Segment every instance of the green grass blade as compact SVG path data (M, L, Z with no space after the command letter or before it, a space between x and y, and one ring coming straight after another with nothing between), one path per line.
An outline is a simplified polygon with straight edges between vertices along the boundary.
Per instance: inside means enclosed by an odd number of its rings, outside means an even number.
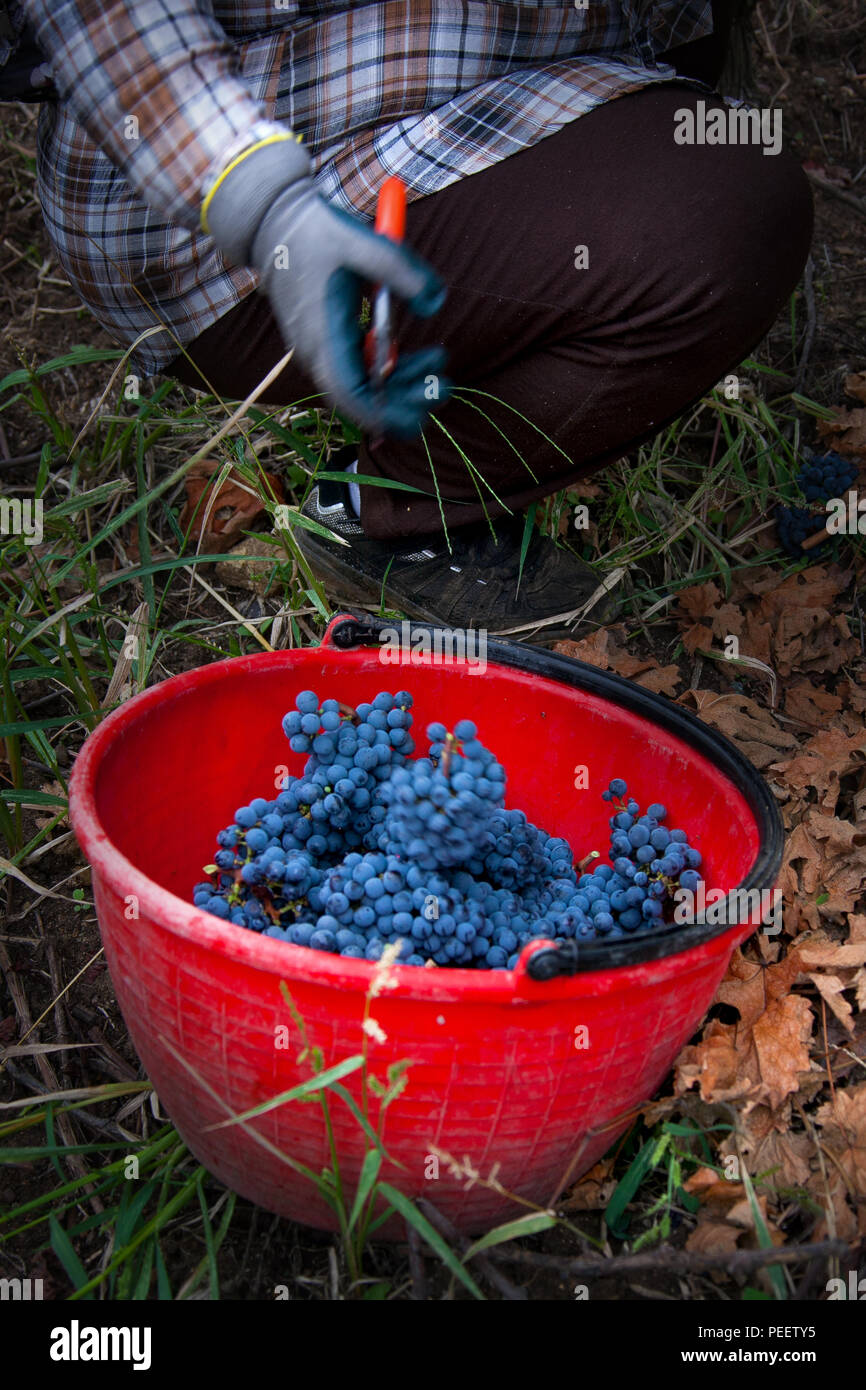
M173 1296L170 1281L158 1239L155 1242L155 1257L157 1272L157 1288L159 1301L172 1301Z
M471 1245L462 1257L464 1263L468 1262L475 1255L493 1246L549 1229L557 1224L557 1218L553 1213L539 1212L524 1216L496 1227Z
M405 1167L401 1162L389 1154L381 1138L362 1112L348 1090L339 1083L340 1082L331 1083L330 1090L344 1102L372 1145L380 1151L384 1160L395 1166Z
M16 386L27 384L34 377L42 377L65 368L120 360L124 354L121 350L109 350L97 349L80 346L61 356L50 360L32 369L27 368L15 370L0 381L0 394Z
M382 1226L394 1212L394 1207L388 1204L387 1208L366 1227L366 1238L368 1239L372 1236L374 1232ZM379 1189L381 1192L381 1184Z
M107 1266L72 1295L73 1300L83 1297L105 1280L123 1263L129 1258L137 1247L153 1236L184 1206L188 1204L193 1194L198 1173L206 1171L199 1167L177 1194L164 1204L156 1214L130 1241L124 1249L117 1250Z
M0 1165L42 1161L51 1156L55 1150L47 1146L34 1146L30 1147L0 1147ZM129 1144L121 1141L73 1145L60 1145L56 1148L56 1153L64 1155L90 1153L121 1149L128 1154Z
M138 1186L125 1179L126 1184L123 1194L115 1232L115 1248L127 1245L135 1230L141 1215L148 1202L157 1190L158 1184L155 1180L150 1180Z
M155 1241L147 1244L144 1249L141 1262L131 1294L131 1301L143 1301L147 1300L150 1288L152 1274L155 1255Z
M376 1182L381 1167L382 1155L378 1149L368 1149L363 1161L353 1205L348 1219L348 1232L353 1229L370 1194Z
M67 1234L52 1212L49 1218L50 1240L51 1247L64 1269L77 1293L88 1284L88 1276L71 1243ZM81 1297L91 1297L82 1293Z
M629 1166L613 1193L606 1209L606 1222L611 1233L618 1236L626 1234L622 1225L622 1218L626 1207L638 1189L647 1171L651 1167L656 1143L653 1139L649 1139L644 1144Z
M333 1066L289 1090L242 1113L208 1127L209 1130L217 1130L229 1127L252 1119L290 1102L311 1095L328 1088L331 1084L356 1071L364 1065L363 1054L357 1054Z
M525 560L531 541L537 509L537 505L532 505L526 512L520 550L517 590L518 593L522 579Z
M430 497L434 494L397 480L380 478L375 476L358 474L341 471L321 471L316 474L316 480L328 480L373 486L409 492L424 496Z
M413 1202L387 1183L379 1182L379 1189L399 1214L413 1226L440 1258L446 1266L477 1300L486 1301L482 1292L462 1264L459 1258L417 1208Z
M206 1248L206 1258L210 1284L211 1300L219 1301L219 1282L214 1235L203 1187L203 1173L196 1186L202 1217Z
M764 1250L771 1250L775 1248L756 1197L751 1177L742 1159L739 1164L743 1184L746 1191L755 1224L756 1233L760 1247ZM773 1287L774 1294L776 1301L787 1301L787 1290L782 1267L777 1264L770 1264L765 1267Z
M52 793L32 790L3 790L0 794L0 799L8 803L20 804L29 807L53 806L65 808L69 805L67 799Z
M128 490L130 485L127 479L118 479L101 485L89 491L72 495L45 512L44 518L46 522L74 515L110 500L113 496Z

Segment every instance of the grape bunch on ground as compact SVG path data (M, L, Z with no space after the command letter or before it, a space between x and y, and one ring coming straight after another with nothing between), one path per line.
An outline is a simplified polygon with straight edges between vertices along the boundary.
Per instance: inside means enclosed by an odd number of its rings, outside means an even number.
M219 832L211 877L194 887L194 905L229 922L293 944L356 959L377 960L388 943L400 941L399 961L409 965L513 969L523 946L532 939L591 941L625 938L669 925L671 903L678 888L697 890L701 857L683 830L666 827L667 808L656 802L642 812L622 779L615 778L602 794L612 807L609 862L583 870L597 852L575 865L570 843L531 823L521 810L505 808L506 773L492 752L484 746L471 719L461 719L450 732L439 722L427 726L428 755L413 759L411 694L382 692L356 708L303 690L282 723L293 752L309 755L301 776L288 776L276 799L257 798L237 809L233 823Z
M841 457L838 453L831 451L821 455L809 452L796 477L796 484L807 503L825 502L832 498L842 498L859 477L859 469L854 463ZM825 529L827 521L826 509L817 512L806 506L776 507L776 524L779 541L784 551L795 559L804 554L803 544L808 538ZM829 537L811 547L816 555L821 554L828 543Z

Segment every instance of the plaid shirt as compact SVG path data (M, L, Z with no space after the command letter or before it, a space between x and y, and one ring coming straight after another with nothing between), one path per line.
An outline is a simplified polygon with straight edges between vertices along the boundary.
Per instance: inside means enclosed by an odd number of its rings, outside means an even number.
M126 346L151 329L133 357L144 373L161 370L188 343L257 287L254 272L226 264L199 226L201 200L221 168L245 146L287 126L304 135L320 193L349 212L371 219L383 178L396 173L406 182L410 200L439 190L549 136L600 103L674 74L656 55L712 32L711 0L605 0L582 7L564 0L483 3L477 0L74 0L22 0L40 45L50 58L61 102L42 108L39 131L39 189L46 225L60 265L98 320Z

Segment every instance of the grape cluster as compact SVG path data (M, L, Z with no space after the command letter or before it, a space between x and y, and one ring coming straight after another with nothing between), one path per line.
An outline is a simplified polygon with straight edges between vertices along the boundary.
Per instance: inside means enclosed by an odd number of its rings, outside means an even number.
M796 479L797 486L809 504L835 497L842 497L857 479L859 472L857 465L831 451L819 456L809 451ZM793 558L799 558L804 554L803 543L808 537L824 529L827 519L826 512L813 512L808 507L794 506L777 506L775 515L778 538L783 550ZM810 548L816 556L825 550L829 537Z
M304 690L282 722L293 751L308 755L302 776L289 776L274 801L256 798L236 811L233 824L220 831L210 878L194 886L194 905L224 919L281 940L350 958L378 960L387 944L400 942L398 959L404 964L513 969L523 946L532 939L616 939L665 925L665 907L678 887L696 888L701 857L682 831L665 827L666 808L651 804L643 815L621 779L614 779L602 796L612 803L610 864L598 863L590 873L575 867L569 843L532 824L521 810L504 808L505 773L493 754L479 741L473 721L461 719L450 733L440 722L428 726L429 754L413 760L411 694L383 692L355 709Z
M492 753L477 740L477 728L471 720L460 720L450 735L442 724L431 724L426 731L431 742L430 756L394 770L381 792L388 809L377 847L401 855L425 869L450 868L476 858L494 810L503 806L505 772Z
M816 532L823 530L826 524L826 515L813 513L806 508L778 506L775 511L777 534L781 545L786 554L794 558L800 558L804 553L802 547L805 540ZM821 554L829 540L825 539L812 547L813 554Z
M811 452L797 475L797 483L807 501L825 500L829 498L841 497L857 480L859 471L858 466L835 452L831 451L819 456Z

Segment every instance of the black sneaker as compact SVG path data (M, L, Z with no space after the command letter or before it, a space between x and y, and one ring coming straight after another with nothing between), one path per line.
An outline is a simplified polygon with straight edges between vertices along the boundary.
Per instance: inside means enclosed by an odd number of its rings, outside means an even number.
M612 621L615 605L611 594L624 573L619 569L602 578L584 560L533 530L518 587L524 520L495 520L496 539L487 526L449 530L450 552L444 534L398 542L367 539L351 506L347 484L323 480L313 488L301 512L346 542L330 541L299 526L293 529L294 540L314 571L339 597L390 607L410 617L440 626L483 629L493 635L517 635L545 641L574 634L580 628Z

